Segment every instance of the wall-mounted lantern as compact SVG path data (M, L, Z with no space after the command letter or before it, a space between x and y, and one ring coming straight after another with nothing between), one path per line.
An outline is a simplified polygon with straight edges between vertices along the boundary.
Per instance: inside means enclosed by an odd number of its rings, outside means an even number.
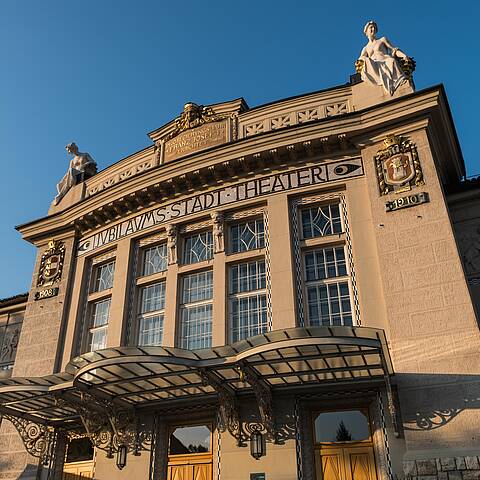
M250 438L250 442L251 456L257 460L261 458L261 457L265 455L265 444L263 436L261 432L257 430L252 432Z
M127 452L127 447L124 445L120 445L117 452L116 463L117 469L121 470L126 466Z

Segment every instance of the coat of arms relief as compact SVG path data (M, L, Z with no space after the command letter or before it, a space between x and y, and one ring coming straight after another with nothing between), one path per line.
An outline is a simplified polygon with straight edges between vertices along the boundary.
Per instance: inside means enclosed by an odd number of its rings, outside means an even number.
M48 286L52 285L60 280L62 271L66 247L63 242L52 239L49 241L47 250L43 254L41 260L37 282L37 287L44 286Z
M379 185L380 195L385 195L392 192L399 193L409 191L414 186L420 186L424 185L423 173L418 156L416 145L412 141L405 137L393 134L387 136L384 141L384 148L380 149L375 156L376 170Z

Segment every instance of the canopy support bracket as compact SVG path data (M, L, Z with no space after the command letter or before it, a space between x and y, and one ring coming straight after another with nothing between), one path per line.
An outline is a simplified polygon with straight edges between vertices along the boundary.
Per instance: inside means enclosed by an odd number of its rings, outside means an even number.
M226 383L221 381L221 380L216 374L205 369L200 369L199 374L204 385L210 385L215 391L217 393L220 406L220 423L219 427L220 431L228 430L231 435L237 439L237 445L242 447L242 433L241 424L238 407L235 394L232 388L228 387Z
M262 423L264 428L271 439L273 439L274 443L277 443L277 436L272 396L271 389L265 381L261 379L252 367L246 363L244 362L239 364L238 369L241 377L251 385L256 398Z
M51 427L45 425L39 424L27 419L18 417L8 414L2 414L0 417L11 422L19 434L27 452L31 455L40 459L45 466L49 464L52 446L55 438L55 430Z
M152 439L152 432L148 427L141 425L133 410L119 409L111 402L107 400L97 398L89 393L85 392L81 392L80 400L75 400L61 396L56 396L56 401L58 405L64 404L74 408L78 413L88 436L94 445L98 448L107 452L107 457L112 458L114 453L120 445L126 446L128 451L133 451L133 455L139 455L141 450L149 450Z

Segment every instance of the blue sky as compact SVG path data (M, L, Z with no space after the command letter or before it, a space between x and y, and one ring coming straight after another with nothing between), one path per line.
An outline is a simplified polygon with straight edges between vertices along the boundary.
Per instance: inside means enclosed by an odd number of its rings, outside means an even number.
M148 145L147 133L177 116L186 100L205 105L244 96L250 106L345 83L354 71L354 62L364 44L363 25L370 19L376 19L382 34L417 61L415 79L417 90L442 82L446 87L469 174L480 174L480 161L477 153L478 117L480 110L478 45L479 3L470 1L320 1L225 1L81 0L2 0L0 6L0 51L2 57L0 127L0 151L2 166L0 181L0 262L3 267L0 282L0 298L29 290L34 262L34 247L21 239L13 226L45 215L55 194L55 184L63 176L68 160L64 147L71 141L76 141L82 151L88 151L102 168Z

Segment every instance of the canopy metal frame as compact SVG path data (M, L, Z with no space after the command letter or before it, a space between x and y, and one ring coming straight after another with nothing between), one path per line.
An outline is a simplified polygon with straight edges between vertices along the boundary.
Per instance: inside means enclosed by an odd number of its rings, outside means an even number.
M277 439L274 400L277 393L300 389L349 384L354 385L372 382L385 384L392 422L398 432L397 415L391 381L393 371L384 332L373 328L336 326L299 328L273 331L225 346L193 351L167 347L121 347L86 353L73 359L61 374L32 378L14 378L0 382L0 414L15 425L31 454L42 457L48 449L49 437L54 430L74 431L84 430L97 447L107 451L111 457L121 444L136 454L151 446L151 427L145 419L149 412L171 406L179 402L215 401L219 404L220 422L219 428L229 431L241 446L245 438L239 411L239 396L253 393L258 407L262 428L273 442Z

